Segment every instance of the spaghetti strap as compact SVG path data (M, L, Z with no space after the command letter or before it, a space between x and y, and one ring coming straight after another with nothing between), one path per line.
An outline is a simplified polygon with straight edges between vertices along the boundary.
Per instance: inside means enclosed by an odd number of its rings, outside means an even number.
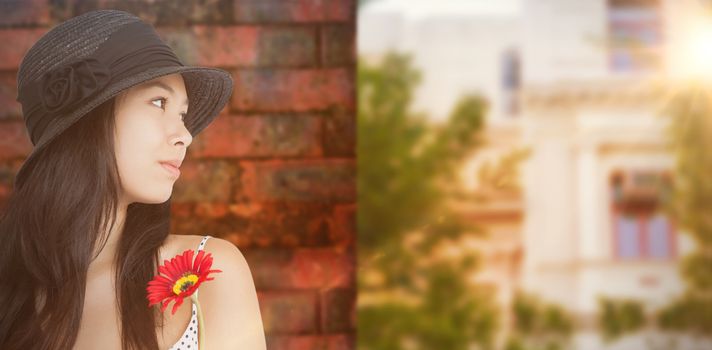
M205 235L201 241L198 248L199 251L203 249L208 239L212 237L213 236L208 235Z
M205 235L201 241L198 247L198 251L199 251L203 250L206 243L208 239L212 237L213 236L207 235ZM199 295L199 288L195 290L196 297L197 296Z

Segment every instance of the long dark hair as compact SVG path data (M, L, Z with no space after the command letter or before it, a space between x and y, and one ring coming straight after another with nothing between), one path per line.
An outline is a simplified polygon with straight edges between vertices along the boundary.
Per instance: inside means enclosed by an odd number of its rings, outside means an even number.
M15 178L15 191L10 196L0 222L0 349L71 349L78 336L84 302L88 268L98 245L105 246L108 233L115 223L120 181L114 150L114 97L91 112L41 150L28 166L25 178ZM157 307L149 308L145 287L156 272L159 261L159 250L169 233L170 200L160 204L133 203L129 205L114 261L116 293L121 320L122 349L158 349L156 327L163 327L163 317Z

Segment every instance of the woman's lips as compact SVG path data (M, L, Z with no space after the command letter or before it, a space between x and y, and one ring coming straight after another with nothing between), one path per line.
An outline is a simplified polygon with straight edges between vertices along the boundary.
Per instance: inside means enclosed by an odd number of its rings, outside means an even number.
M168 171L172 176L176 178L180 176L180 170L176 167L170 164L166 163L160 163L162 167Z

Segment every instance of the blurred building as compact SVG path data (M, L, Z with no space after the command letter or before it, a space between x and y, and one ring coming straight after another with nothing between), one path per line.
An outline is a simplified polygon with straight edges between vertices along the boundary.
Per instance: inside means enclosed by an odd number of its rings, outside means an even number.
M525 166L526 220L524 231L525 254L522 283L524 288L572 311L580 328L575 339L576 349L598 349L607 348L646 349L646 336L630 337L617 344L604 344L595 331L599 297L630 298L642 301L650 311L667 304L683 291L684 286L678 271L677 260L682 242L674 223L663 211L674 159L666 149L664 132L667 120L659 112L671 72L668 61L675 28L685 1L641 0L539 0L524 2L523 33L523 93L524 142L532 147L532 155Z
M412 14L397 1L374 2L359 14L359 54L373 58L390 49L413 53L417 67L423 71L424 81L416 93L416 108L427 112L436 120L443 120L459 95L478 91L491 102L486 136L490 143L463 168L463 184L474 196L488 201L460 203L461 214L482 224L490 234L466 243L483 253L485 267L476 279L496 287L503 310L507 309L517 287L569 309L578 326L574 339L575 349L646 349L654 334L643 332L606 344L595 328L599 297L630 298L642 301L649 313L670 302L685 289L678 270L678 259L692 247L663 209L668 194L674 158L665 146L666 117L659 113L668 91L680 79L699 70L687 52L692 38L700 32L700 25L706 21L703 0L525 0L503 12L481 9ZM531 153L523 163L522 192L498 191L482 183L477 171L525 145ZM446 8L449 1L436 4Z

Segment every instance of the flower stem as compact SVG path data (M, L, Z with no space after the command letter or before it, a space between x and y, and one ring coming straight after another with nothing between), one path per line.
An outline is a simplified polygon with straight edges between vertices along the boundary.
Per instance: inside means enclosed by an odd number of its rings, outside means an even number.
M199 301L198 300L197 293L194 293L189 297L196 306L198 318L198 349L204 350L204 320Z

